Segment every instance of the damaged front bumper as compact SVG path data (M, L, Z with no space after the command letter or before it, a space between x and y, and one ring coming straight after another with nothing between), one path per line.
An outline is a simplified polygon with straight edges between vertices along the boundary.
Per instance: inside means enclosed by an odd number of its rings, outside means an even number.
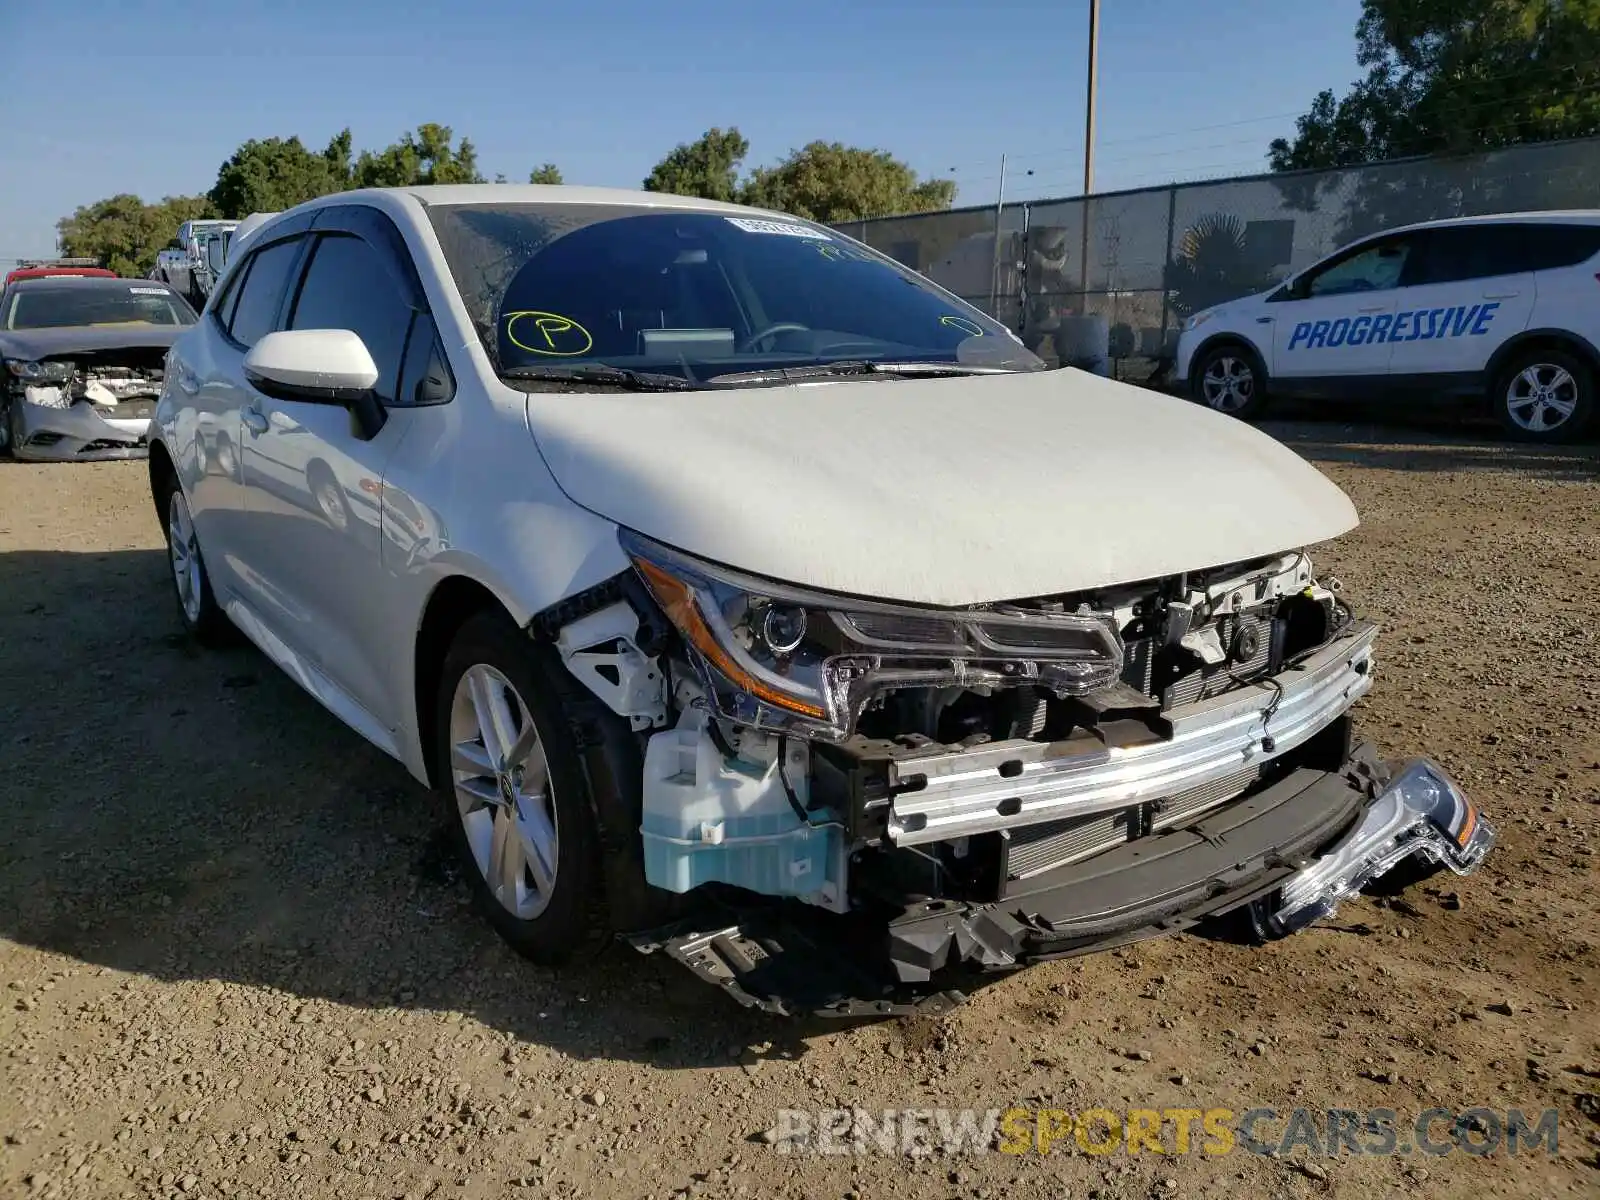
M19 460L52 462L110 460L145 457L148 453L148 434L156 401L143 398L101 409L84 399L69 400L63 388L29 386L10 398L8 417L12 455Z
M1298 768L1195 820L1030 879L992 904L928 900L890 915L832 914L794 903L741 909L736 902L685 924L631 939L640 950L662 950L706 981L718 984L742 1004L781 1014L876 1015L943 1010L963 1000L963 980L1051 959L1083 954L1189 928L1202 920L1251 906L1267 936L1287 935L1331 914L1339 903L1406 860L1415 858L1463 875L1475 869L1496 840L1493 829L1440 767L1424 758L1390 769L1363 746L1337 771Z

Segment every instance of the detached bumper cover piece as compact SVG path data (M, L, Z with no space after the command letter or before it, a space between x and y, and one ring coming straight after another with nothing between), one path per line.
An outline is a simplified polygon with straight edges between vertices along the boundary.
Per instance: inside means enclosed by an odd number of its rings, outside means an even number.
M1280 907L1267 920L1273 933L1292 933L1334 913L1341 900L1357 892L1414 854L1463 876L1474 870L1495 843L1496 833L1439 765L1425 758L1408 761L1393 777L1365 814L1360 824L1312 865L1291 878L1282 888Z
M1495 832L1442 770L1426 758L1407 762L1391 773L1365 745L1338 772L1299 768L1196 820L1026 880L1025 889L990 904L945 900L921 902L889 916L827 914L805 905L723 905L703 918L631 939L639 950L662 950L708 982L716 983L742 1004L781 1014L852 1016L941 1011L964 999L960 979L1099 950L1185 929L1205 919L1253 904L1269 907L1268 932L1287 935L1331 913L1345 899L1414 854L1464 875L1475 868L1495 842Z

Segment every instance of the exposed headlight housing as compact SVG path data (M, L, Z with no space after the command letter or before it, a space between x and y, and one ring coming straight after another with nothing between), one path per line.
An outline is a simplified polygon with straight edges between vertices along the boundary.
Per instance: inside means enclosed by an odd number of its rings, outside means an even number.
M67 382L71 377L73 369L69 362L42 362L13 359L5 359L5 365L9 374L28 383L39 383L43 384Z
M905 606L810 591L758 578L696 560L629 531L621 531L621 543L652 596L684 640L720 715L747 726L788 730L822 740L841 740L851 733L862 708L875 693L891 689L1037 686L1061 696L1082 695L1117 679L1122 669L1122 644L1109 617L1001 606L965 609Z

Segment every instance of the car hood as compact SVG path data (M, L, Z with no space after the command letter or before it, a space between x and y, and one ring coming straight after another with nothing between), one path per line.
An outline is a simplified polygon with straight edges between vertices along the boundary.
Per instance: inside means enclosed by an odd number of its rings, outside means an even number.
M1046 595L1155 578L1294 549L1338 536L1359 522L1345 493L1294 452L1251 426L1197 405L1071 369L1057 371L936 379L885 379L677 393L531 393L525 398L530 428L557 482L577 504L675 548L772 579L863 596L951 606Z
M158 326L127 325L113 326L54 327L37 329L0 331L0 356L32 361L61 356L124 349L168 348L189 326Z

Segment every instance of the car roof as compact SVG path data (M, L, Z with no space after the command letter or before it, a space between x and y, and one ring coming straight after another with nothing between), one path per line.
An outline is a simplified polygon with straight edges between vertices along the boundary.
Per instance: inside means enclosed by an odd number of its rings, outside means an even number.
M68 286L75 290L82 289L95 289L108 290L120 288L124 290L131 286L158 288L169 292L173 291L160 281L133 278L97 276L51 276L15 279L8 285L8 289L25 290L38 290Z
M622 189L564 185L506 184L423 185L392 190L406 192L429 206L445 206L488 203L617 205L712 211L745 212L758 211L743 205L636 189Z
M494 184L461 184L359 189L326 194L274 215L259 227L263 229L290 213L349 203L366 203L394 211L395 201L415 200L428 208L477 204L561 204L610 205L781 217L787 214L718 201L635 189L620 189L562 185Z
M1600 225L1600 209L1577 209L1516 212L1446 218L1400 226L1382 232L1394 234L1434 228L1478 225L1515 224L1567 224Z

